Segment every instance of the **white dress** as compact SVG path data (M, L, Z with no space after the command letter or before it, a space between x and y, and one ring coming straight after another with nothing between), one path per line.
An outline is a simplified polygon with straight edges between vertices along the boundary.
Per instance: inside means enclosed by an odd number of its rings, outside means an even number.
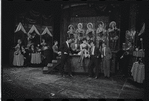
M24 64L24 56L22 55L20 49L19 51L15 51L14 53L13 64L15 66L23 66Z

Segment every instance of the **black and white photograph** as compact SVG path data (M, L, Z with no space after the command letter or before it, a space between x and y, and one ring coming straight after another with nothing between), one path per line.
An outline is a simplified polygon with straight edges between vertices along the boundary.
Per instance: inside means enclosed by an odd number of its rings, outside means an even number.
M146 17L148 2L143 1L137 2L128 2L130 1L117 2L93 0L80 1L66 0L67 1L59 0L46 0L32 0L28 1L24 0L2 0L1 4L2 8L1 11L2 17L1 22L1 72L2 98L4 101L8 99L34 99L39 98L46 99L51 99L55 98L60 99L67 99L71 98L76 99L145 99L145 89L146 85L145 70L145 43L144 39L146 32Z

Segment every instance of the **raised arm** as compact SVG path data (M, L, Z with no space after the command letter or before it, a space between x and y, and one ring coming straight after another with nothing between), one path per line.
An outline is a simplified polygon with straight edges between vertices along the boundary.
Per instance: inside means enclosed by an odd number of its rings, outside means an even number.
M82 44L80 44L80 49L82 52Z

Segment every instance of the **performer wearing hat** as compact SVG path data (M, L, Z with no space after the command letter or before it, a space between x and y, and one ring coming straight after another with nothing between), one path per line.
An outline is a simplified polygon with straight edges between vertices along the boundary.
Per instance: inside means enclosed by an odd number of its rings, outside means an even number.
M117 22L113 21L109 24L109 30L108 28L109 36L110 41L109 39L111 51L112 50L114 51L118 49L118 41L119 37L118 32L119 31L121 30L116 27L116 23Z
M78 37L78 38L79 43L78 41L79 45L81 43L83 38L84 38L84 34L85 32L83 28L83 24L82 23L78 23L77 27L79 28L76 29L76 33Z
M97 40L102 41L104 40L103 37L105 31L104 28L104 23L101 21L100 20L98 27L96 31Z
M67 31L69 38L76 38L77 37L75 33L75 29L73 25L69 25L68 27L68 31Z
M87 26L86 36L88 41L90 40L94 40L95 36L94 34L96 33L94 33L93 24L92 23L88 23Z
M104 41L102 44L102 52L103 64L104 76L106 77L110 77L110 60L112 57L112 53L110 49L106 44Z
M96 31L96 44L97 44L101 42L106 42L108 46L109 41L108 43L108 40L107 31L105 30L105 26L103 22L101 21L100 20L98 27Z

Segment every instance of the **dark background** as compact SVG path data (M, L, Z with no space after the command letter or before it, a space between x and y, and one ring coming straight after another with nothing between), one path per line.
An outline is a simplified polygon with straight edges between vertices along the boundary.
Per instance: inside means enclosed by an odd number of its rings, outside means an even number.
M53 14L54 21L53 24L53 39L59 41L60 39L60 25L62 9L61 8L61 4L66 4L70 2L48 2L50 1L44 2L45 1L39 2L26 1L22 2L16 1L3 1L2 4L2 35L2 58L2 65L7 64L9 64L9 52L12 47L14 44L14 39L15 17L19 14L31 10L29 9L33 9L44 14ZM118 3L120 4L121 20L121 43L125 41L124 36L125 38L125 32L129 27L129 23L130 7L130 3L126 3L122 2L124 3ZM146 21L144 20L146 12L146 5L141 3L137 3L138 7L137 6L137 11L136 28L138 30L140 30L142 26L142 22ZM95 3L97 3L96 1ZM111 9L110 7L109 9Z

